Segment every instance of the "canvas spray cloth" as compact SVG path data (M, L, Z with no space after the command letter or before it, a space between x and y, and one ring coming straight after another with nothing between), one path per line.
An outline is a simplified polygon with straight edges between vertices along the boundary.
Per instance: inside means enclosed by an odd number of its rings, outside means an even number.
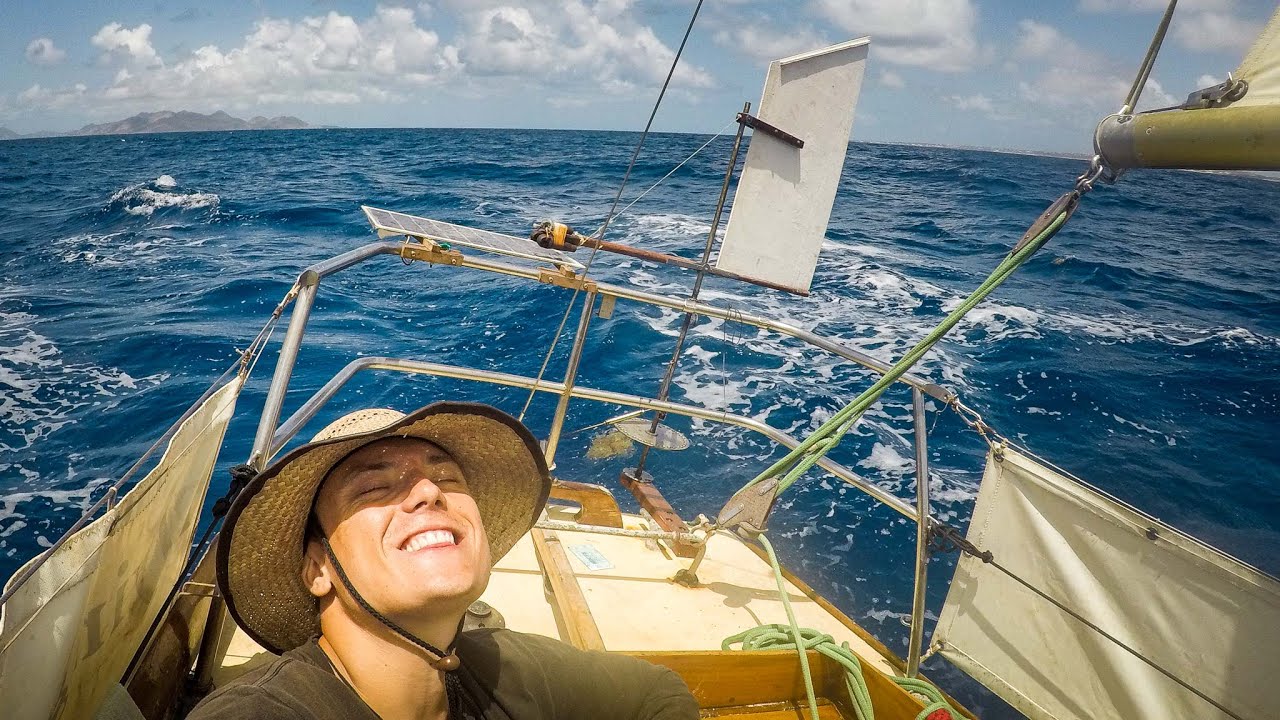
M238 378L216 392L178 429L157 466L112 508L64 543L5 606L0 621L0 707L6 720L93 717L112 685L117 684L185 564L208 483L241 385Z
M1280 716L1280 582L1011 449L1004 449L999 459L990 455L967 538L981 550L992 552L996 562L1242 718L1262 720ZM1034 720L1091 720L1103 718L1161 718L1165 720L1218 720L1231 717L981 559L965 555L959 562L934 637L944 655Z

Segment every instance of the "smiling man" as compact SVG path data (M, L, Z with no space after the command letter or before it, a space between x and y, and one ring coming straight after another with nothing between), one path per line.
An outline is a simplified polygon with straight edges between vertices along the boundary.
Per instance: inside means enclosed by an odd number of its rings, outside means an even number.
M232 616L248 635L279 657L215 691L193 711L192 718L403 718L499 720L546 718L697 718L698 707L679 677L669 670L626 656L578 650L550 638L494 629L460 632L467 608L485 591L491 568L534 523L547 499L551 480L536 440L520 422L491 407L467 403L435 403L406 416L392 410L365 410L343 417L261 473L235 500L217 547L218 582ZM509 598L513 604L542 598Z

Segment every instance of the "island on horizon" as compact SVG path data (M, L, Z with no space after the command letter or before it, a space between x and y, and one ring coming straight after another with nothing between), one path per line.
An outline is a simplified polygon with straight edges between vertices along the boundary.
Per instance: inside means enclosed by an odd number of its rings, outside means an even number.
M0 126L0 140L51 137L115 135L155 133L254 130L283 130L306 129L315 127L294 116L284 116L270 117L256 116L248 120L238 118L220 110L210 114L205 114L188 111L143 112L119 121L97 124L88 124L77 130L66 132L39 132L27 134L20 134Z

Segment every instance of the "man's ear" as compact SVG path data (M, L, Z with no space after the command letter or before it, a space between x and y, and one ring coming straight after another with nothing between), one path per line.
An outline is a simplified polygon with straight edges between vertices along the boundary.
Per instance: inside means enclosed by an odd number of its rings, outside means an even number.
M325 597L333 591L333 584L325 554L320 542L314 539L308 539L305 544L301 571L302 581L312 595L319 599Z

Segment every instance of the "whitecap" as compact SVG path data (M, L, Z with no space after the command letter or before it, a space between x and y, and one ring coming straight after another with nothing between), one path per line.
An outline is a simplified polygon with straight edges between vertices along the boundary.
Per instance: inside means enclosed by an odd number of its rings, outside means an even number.
M114 193L109 200L109 204L119 204L125 212L131 215L149 217L158 210L169 208L177 208L181 210L216 208L220 202L220 197L213 193L186 193L160 192L147 185L162 189L171 189L177 185L171 176L163 175L151 183L142 183L128 186Z

